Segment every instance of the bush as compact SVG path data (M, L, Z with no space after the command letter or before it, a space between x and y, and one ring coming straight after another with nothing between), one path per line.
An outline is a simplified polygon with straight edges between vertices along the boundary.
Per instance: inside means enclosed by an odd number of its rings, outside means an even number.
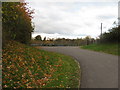
M118 27L117 27L110 29L108 33L104 32L106 33L102 33L104 34L101 36L100 35L102 43L109 42L115 43L116 42L120 42L120 37L119 39L120 33L120 26Z

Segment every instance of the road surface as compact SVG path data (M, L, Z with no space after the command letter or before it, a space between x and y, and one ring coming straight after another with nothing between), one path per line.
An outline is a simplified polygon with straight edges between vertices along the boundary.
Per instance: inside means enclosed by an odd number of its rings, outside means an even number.
M102 53L86 50L80 49L80 47L42 47L42 49L49 51L58 52L64 54L69 55L73 57L80 63L81 67L82 73L81 88L118 88L118 57L113 55Z

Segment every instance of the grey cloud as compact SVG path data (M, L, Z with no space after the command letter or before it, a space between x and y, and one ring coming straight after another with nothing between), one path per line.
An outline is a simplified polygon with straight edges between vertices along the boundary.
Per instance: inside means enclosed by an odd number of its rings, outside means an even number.
M86 26L92 26L92 23L85 23Z
M47 25L43 25L41 26L37 26L36 28L36 32L45 33L52 34L56 33L61 34L67 34L68 35L72 33L72 29L69 29L68 27L54 26Z
M65 36L65 35L70 36L79 36L94 35L100 32L96 32L96 30L99 31L99 28L96 29L96 25L99 25L101 17L104 21L108 22L108 20L114 19L116 14L111 14L110 12L112 11L106 11L106 10L105 6L100 8L98 8L95 6L93 6L90 8L86 6L86 8L81 11L81 6L77 5L76 7L75 4L76 3L67 4L63 3L58 5L57 3L51 3L53 4L45 3L43 4L38 4L34 5L34 3L33 6L35 6L36 10L36 14L34 15L35 17L33 21L35 22L35 33L41 33L52 34L50 35L57 33L62 36L62 35ZM91 10L97 13L91 13L90 10ZM101 12L103 9L103 14L101 14ZM111 5L110 8L112 8ZM75 10L76 12L73 11ZM68 11L70 12L67 12ZM104 13L105 12L107 13ZM53 36L54 38L54 35Z
M102 15L98 16L98 18L107 19L111 19L116 18L116 16L110 15Z

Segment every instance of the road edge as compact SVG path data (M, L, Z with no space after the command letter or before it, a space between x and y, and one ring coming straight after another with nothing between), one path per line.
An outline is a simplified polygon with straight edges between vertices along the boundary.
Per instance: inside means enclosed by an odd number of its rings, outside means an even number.
M78 65L80 74L79 77L81 78L81 71L82 73L80 63L74 58L75 61ZM78 90L81 86L81 80L80 78L79 81Z

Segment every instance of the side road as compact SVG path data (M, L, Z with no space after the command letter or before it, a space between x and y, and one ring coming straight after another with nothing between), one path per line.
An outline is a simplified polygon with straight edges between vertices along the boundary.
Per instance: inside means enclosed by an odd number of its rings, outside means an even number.
M57 52L72 56L73 57L80 62L82 71L82 77L81 84L81 88L118 88L118 56L116 56L108 54L102 53L86 50L81 49L78 47L42 47L42 49L49 51Z

